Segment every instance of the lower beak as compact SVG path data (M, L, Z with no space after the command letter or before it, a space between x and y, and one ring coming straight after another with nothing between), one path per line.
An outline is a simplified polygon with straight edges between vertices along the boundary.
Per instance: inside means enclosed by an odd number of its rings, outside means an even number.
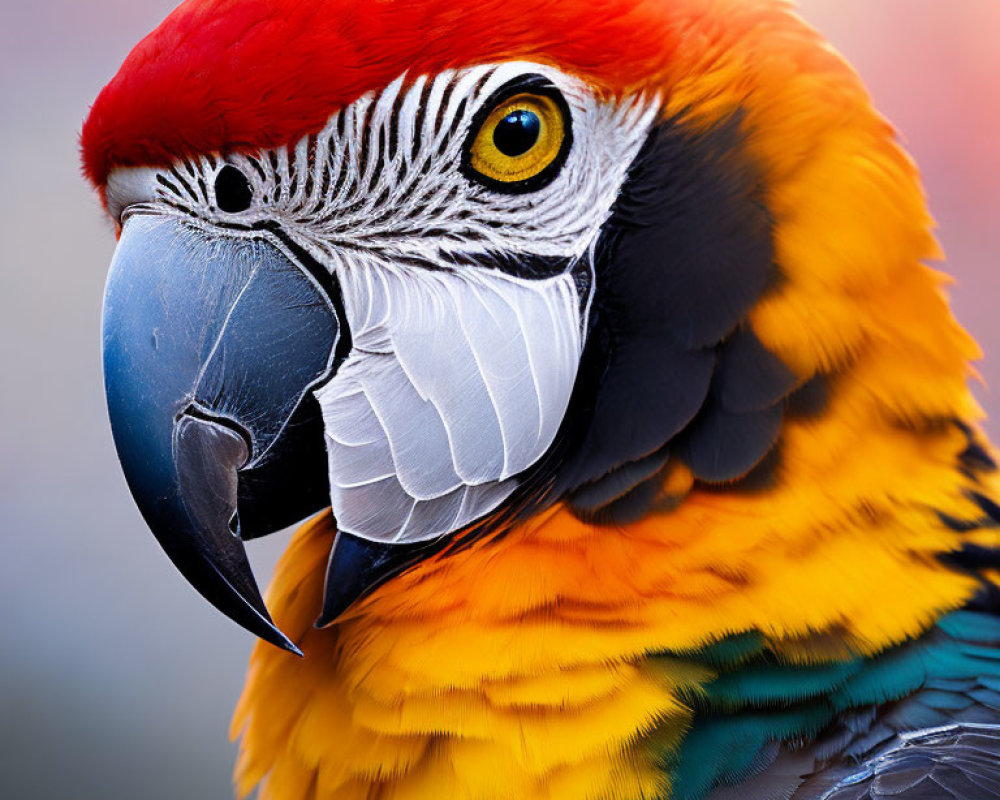
M296 646L274 626L249 566L243 541L292 524L330 504L322 420L312 390L333 376L349 340L333 301L338 292L330 276L313 269L274 233L223 234L205 231L171 215L135 214L127 220L108 276L103 322L105 384L113 435L128 485L149 527L176 566L204 597L239 624L273 644L298 653Z

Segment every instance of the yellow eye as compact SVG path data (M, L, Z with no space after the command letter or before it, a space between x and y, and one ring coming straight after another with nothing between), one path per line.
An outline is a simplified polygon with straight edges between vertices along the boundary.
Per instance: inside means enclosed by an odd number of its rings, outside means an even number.
M468 152L467 162L472 171L492 185L504 185L511 190L539 188L533 179L543 175L548 168L556 169L564 156L569 137L565 111L557 100L546 94L521 93L507 98L490 112L477 131Z

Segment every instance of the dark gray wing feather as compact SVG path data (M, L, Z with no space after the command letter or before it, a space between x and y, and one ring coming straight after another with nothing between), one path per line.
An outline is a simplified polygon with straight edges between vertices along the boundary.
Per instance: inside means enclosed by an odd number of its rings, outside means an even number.
M818 800L995 800L1000 797L1000 724L959 723L905 734L895 744L838 781L833 787L816 796Z

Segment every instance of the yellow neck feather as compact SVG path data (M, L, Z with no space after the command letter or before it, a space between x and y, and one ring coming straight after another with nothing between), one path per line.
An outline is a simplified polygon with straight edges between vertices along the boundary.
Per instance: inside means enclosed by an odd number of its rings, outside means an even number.
M259 644L232 730L244 734L237 776L245 792L271 771L261 796L278 800L361 797L574 798L650 798L666 787L649 754L679 743L691 714L681 699L713 676L680 655L732 633L761 629L785 658L807 661L837 656L816 646L820 636L849 651L872 654L923 630L942 613L961 605L977 588L973 578L941 568L936 555L960 545L961 536L938 522L936 509L962 519L979 513L961 493L968 480L954 466L967 441L958 429L859 428L848 447L841 413L835 408L820 421L787 425L785 477L773 491L744 496L694 491L677 510L623 529L590 528L559 507L495 542L482 542L454 556L432 559L389 583L325 631L311 628L321 603L324 568L334 532L327 515L301 529L282 561L267 600L278 622L305 650L304 660ZM645 657L665 650L679 655L654 667Z

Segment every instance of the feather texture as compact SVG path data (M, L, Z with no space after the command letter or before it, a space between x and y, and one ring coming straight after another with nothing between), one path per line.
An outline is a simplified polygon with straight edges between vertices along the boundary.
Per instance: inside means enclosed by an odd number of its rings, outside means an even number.
M262 797L283 800L312 796L588 798L704 797L721 780L753 782L781 773L772 797L787 797L799 788L804 762L795 744L817 736L814 761L885 746L902 726L949 712L950 694L985 663L973 640L952 653L925 638L941 616L970 602L990 574L944 566L940 554L1000 544L996 527L975 524L958 531L942 519L978 521L987 516L970 492L996 496L998 483L975 427L979 412L965 384L978 349L951 318L938 274L921 263L938 255L915 170L849 68L779 2L689 2L671 4L687 34L658 80L666 99L663 117L706 135L735 119L747 157L761 178L760 201L772 248L760 261L778 272L754 278L712 326L693 319L678 340L678 355L618 350L636 383L655 388L649 405L618 405L605 463L592 477L653 450L667 438L627 432L633 416L681 406L670 379L688 358L698 386L691 409L663 429L669 436L694 416L709 392L716 359L679 346L714 346L738 329L749 333L820 400L790 404L779 431L780 460L768 487L754 492L725 491L696 482L677 458L663 468L659 504L639 520L608 527L586 523L562 506L455 552L429 558L388 583L323 632L311 628L322 598L322 572L334 530L323 518L299 534L283 560L268 599L277 619L308 655L304 661L258 646L233 730L243 735L237 779L244 792L265 779ZM718 397L735 412L752 411L794 386L784 378L743 408L720 383ZM879 711L922 687L933 693L891 717ZM922 642L942 675L930 676L906 643ZM765 667L763 657L797 675L790 689ZM706 724L701 717L714 701L729 714Z
M951 316L940 275L925 263L940 256L914 167L850 68L779 0L563 0L465 4L434 0L406 4L337 0L189 0L131 56L124 72L100 97L82 135L87 172L100 185L114 166L171 164L180 156L291 146L366 92L427 80L445 70L517 58L555 66L609 97L661 97L659 124L635 165L595 249L593 328L567 418L527 490L544 497L547 508L425 558L317 631L327 559L336 531L328 514L298 532L277 571L268 599L276 621L307 654L305 660L258 645L232 730L242 738L236 781L244 794L260 784L262 800L455 797L482 800L545 798L783 798L980 797L997 779L983 759L995 753L996 714L1000 688L995 593L1000 537L996 457L977 429L981 414L966 384L979 349ZM276 52L294 54L279 69L261 70Z

